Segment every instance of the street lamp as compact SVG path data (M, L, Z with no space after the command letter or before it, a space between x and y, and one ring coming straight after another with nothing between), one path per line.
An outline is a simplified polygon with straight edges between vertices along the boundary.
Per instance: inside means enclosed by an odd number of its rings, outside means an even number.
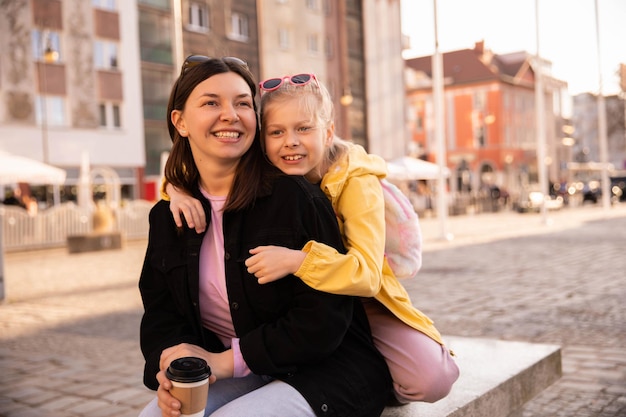
M349 88L345 88L341 97L340 98L340 104L345 107L346 107L351 105L353 101L353 97Z
M41 45L45 45L45 49L42 48L43 58L43 63L40 64L41 74L40 78L42 83L40 90L41 118L42 140L42 158L44 163L49 163L49 144L48 135L47 106L47 95L48 91L47 74L47 65L57 62L59 58L59 53L53 48L49 32L45 32L41 37ZM58 205L60 202L60 193L58 184L53 184L53 201L54 205Z
M536 129L537 148L536 153L538 175L540 190L545 196L549 195L546 160L546 138L545 105L543 71L543 60L540 56L539 15L539 0L535 0L536 45L536 54L531 64L534 72L535 80L535 87L534 91L535 97L535 107ZM544 199L539 206L543 224L548 225L550 222L547 217L547 211Z
M606 116L606 105L604 99L602 69L602 63L600 47L599 20L599 10L598 1L595 0L595 20L597 55L598 71L599 83L597 100L598 114L598 131L599 141L600 159L602 164L601 177L601 187L602 192L601 197L602 205L605 212L609 210L611 206L611 194L610 186L608 154L607 123Z
M45 36L45 42L46 46L43 52L43 65L41 65L42 72L41 76L42 84L42 88L40 89L41 101L41 118L42 138L43 160L44 164L49 162L48 126L47 121L47 64L55 63L58 60L59 56L58 52L52 48L49 32Z

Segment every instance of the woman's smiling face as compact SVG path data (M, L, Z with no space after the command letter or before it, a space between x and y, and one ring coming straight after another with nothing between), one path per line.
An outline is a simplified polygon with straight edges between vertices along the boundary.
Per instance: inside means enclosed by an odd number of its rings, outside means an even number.
M257 121L253 103L253 97L250 88L243 78L234 72L227 72L214 75L200 83L196 86L189 96L182 111L176 110L172 112L172 120L180 134L188 139L195 161L198 166L208 159L238 161L250 147L255 137Z

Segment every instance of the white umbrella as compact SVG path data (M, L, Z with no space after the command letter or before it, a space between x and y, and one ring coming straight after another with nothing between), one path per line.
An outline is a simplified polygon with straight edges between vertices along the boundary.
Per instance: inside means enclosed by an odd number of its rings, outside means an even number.
M61 185L64 184L66 177L66 171L62 169L31 159L24 157L10 154L0 150L0 184L21 183Z
M433 163L408 156L406 156L387 162L388 178L394 180L424 180L439 179L439 166ZM450 173L448 168L445 168L443 173L444 177L448 177Z

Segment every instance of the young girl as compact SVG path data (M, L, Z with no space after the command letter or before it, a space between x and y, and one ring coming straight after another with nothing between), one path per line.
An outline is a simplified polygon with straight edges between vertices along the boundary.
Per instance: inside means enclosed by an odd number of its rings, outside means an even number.
M331 202L338 219L347 253L341 254L331 247L311 240L300 251L274 246L261 246L249 251L252 255L245 264L263 285L293 273L311 287L324 292L369 297L363 299L375 344L386 360L393 379L396 398L400 403L415 401L434 402L446 396L459 375L459 370L430 319L412 305L409 295L394 275L384 255L385 238L384 201L380 180L386 176L386 162L378 156L367 154L362 147L344 141L334 136L333 105L327 90L312 74L301 74L294 76L269 79L261 83L261 122L262 144L269 161L285 173L292 175L304 175L308 181L319 185ZM203 229L203 219L194 213L195 202L168 186L167 191L172 199L172 212L181 226L180 212L194 221L188 226Z

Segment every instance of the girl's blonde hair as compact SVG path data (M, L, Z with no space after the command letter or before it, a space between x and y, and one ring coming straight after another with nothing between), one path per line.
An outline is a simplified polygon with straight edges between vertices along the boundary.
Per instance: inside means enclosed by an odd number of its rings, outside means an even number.
M260 113L261 127L261 146L265 149L265 133L266 119L272 105L294 99L298 99L300 104L311 117L311 121L320 127L327 129L333 127L334 119L334 106L330 94L325 86L316 78L316 77L306 84L293 84L287 80L283 80L283 82L277 89L270 91L261 91ZM326 149L324 165L329 166L348 150L348 143L335 135L332 144Z

